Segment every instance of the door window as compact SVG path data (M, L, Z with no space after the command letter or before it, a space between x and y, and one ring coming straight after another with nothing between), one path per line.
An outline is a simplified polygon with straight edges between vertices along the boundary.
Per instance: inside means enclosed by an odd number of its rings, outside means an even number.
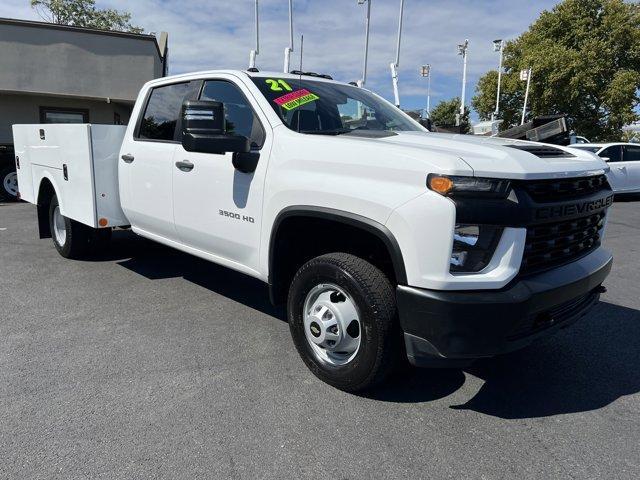
M624 161L628 162L631 161L640 161L640 146L633 146L628 145L624 146Z
M183 101L195 97L200 86L200 82L188 82L163 86L152 89L142 120L139 127L139 131L137 138L145 140L166 141L174 141L176 136L176 127L178 124Z
M617 145L613 146L607 148L598 154L600 157L609 159L608 162L618 162L622 161L622 155L621 146Z
M265 133L260 122L247 99L237 86L230 82L222 80L211 80L205 82L200 100L218 101L223 103L225 108L226 129L229 134L239 135L249 137L252 148L260 149L264 143L265 137Z

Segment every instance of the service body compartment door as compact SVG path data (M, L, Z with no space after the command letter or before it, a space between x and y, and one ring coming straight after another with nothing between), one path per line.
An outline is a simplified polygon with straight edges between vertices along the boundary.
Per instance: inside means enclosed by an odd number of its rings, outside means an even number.
M40 125L14 125L15 140L19 142L15 146L16 151L21 158L21 167L18 174L19 185L32 184L31 188L25 187L25 200L36 203L39 186L42 180L47 177L56 190L62 215L93 227L97 226L96 214L94 206L94 188L90 128L89 124L42 124ZM31 179L25 176L31 174Z

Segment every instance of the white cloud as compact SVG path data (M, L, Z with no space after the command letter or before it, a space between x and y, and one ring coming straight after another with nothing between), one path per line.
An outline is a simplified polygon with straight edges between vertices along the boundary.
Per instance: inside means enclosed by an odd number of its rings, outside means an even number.
M432 64L432 106L442 99L459 95L462 65L455 46L466 38L470 39L468 98L472 95L478 78L489 69L496 68L497 58L490 45L494 38L515 38L534 21L542 10L551 8L557 1L497 0L405 0L405 15L400 67L400 89L404 107L414 108L423 106L427 87L417 71L422 63ZM253 0L98 0L98 6L131 11L133 22L149 31L169 31L170 73L180 73L192 70L247 67L249 50L253 47ZM296 51L292 64L297 66L300 34L305 34L303 69L332 74L337 79L351 81L361 77L364 36L364 6L358 6L356 0L294 0L294 10ZM372 15L368 86L388 98L392 97L389 64L394 59L399 0L372 0ZM260 0L261 44L257 63L261 69L282 70L284 48L288 42L288 0ZM4 0L0 6L0 16L38 19L28 5L28 0Z

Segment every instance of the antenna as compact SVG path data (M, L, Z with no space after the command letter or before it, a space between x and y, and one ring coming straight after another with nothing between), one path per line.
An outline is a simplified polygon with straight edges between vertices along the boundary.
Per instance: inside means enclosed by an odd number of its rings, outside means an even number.
M249 68L256 68L256 57L259 53L259 0L255 0L255 49L250 51Z
M298 89L301 90L302 88L302 83L303 54L303 48L304 36L302 33L301 37L300 46L300 50L299 73L299 80ZM297 124L298 133L300 133L300 113L300 109L299 108L296 112L298 117L298 126Z
M289 0L289 45L285 48L284 55L284 72L289 74L290 70L290 57L294 50L293 27L293 0Z
M400 0L400 10L398 30L397 43L395 63L391 63L390 66L392 78L394 92L395 104L399 109L400 105L400 101L398 85L398 71L400 59L401 38L403 21L404 0Z

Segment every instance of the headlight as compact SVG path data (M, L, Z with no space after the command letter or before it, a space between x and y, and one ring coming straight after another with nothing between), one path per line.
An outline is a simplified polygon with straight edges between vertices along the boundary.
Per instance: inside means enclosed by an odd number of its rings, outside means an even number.
M509 191L510 184L509 180L459 176L446 176L435 174L429 174L427 181L428 188L442 195L449 196L478 196L494 198L502 198L506 197Z
M485 268L489 263L496 248L502 234L503 228L499 227L484 225L471 225L459 224L455 226L453 247L450 262L450 272L478 272Z

